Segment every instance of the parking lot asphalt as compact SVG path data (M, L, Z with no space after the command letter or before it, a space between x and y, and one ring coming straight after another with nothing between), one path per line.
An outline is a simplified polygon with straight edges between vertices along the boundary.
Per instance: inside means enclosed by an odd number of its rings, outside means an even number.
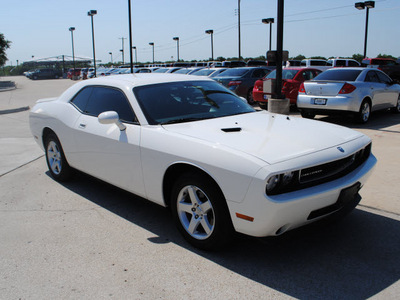
M275 238L258 239L239 237L231 247L219 252L206 252L195 249L186 243L175 228L167 210L86 175L78 174L73 181L63 184L57 183L49 176L43 153L33 140L29 131L28 114L37 99L57 96L75 82L66 79L32 81L23 77L13 77L18 89L0 92L0 292L0 299L104 299L194 299L199 297L213 299L286 299L290 298L311 299L397 299L400 294L400 173L400 158L396 156L400 149L400 116L385 112L374 113L367 125L358 125L344 118L318 117L319 120L353 128L370 136L373 141L373 152L379 161L376 168L361 192L363 199L355 211L340 222L315 224ZM290 112L297 118L299 113Z

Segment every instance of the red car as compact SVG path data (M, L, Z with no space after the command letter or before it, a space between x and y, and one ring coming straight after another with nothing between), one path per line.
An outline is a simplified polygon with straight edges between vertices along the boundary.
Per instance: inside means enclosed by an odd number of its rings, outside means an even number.
M282 94L284 94L286 98L289 98L291 104L296 104L298 92L301 83L307 80L311 80L323 71L316 69L312 68L290 67L282 70ZM263 78L256 81L253 90L253 95L254 101L256 101L262 109L267 109L268 105L268 100L271 96L271 94L264 93L263 89L264 81L274 79L276 78L276 69L267 75Z
M72 68L68 70L67 77L69 79L73 79L73 77L79 77L81 73L81 69L79 68L72 69Z

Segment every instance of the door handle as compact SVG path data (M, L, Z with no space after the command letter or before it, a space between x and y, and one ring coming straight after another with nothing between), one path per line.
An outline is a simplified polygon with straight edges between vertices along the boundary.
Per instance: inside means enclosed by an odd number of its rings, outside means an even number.
M86 128L86 124L81 124L83 123L79 124L79 128L84 129Z

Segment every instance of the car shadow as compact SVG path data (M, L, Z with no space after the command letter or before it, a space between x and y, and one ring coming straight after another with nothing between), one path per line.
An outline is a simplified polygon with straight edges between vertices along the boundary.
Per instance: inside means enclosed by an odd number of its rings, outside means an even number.
M386 129L389 127L400 124L400 114L392 113L388 111L376 111L371 114L370 120L365 124L356 123L353 119L351 115L345 116L347 115L327 116L318 116L314 119L348 127L356 129L369 129L373 130L389 132L400 133L400 130L396 130Z
M386 217L357 209L349 216L338 222L332 223L316 223L287 233L280 237L254 238L238 236L230 246L218 252L207 252L196 249L186 242L175 227L171 216L168 210L87 175L78 173L74 180L63 184L69 190L124 219L153 233L156 237L148 238L150 242L158 244L173 243L197 254L233 272L292 297L303 299L366 299L386 289L400 279L400 257L398 253L400 246L400 230L399 221Z

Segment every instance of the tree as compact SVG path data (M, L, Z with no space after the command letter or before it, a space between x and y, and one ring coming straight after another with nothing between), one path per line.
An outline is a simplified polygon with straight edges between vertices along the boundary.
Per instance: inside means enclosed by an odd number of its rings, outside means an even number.
M353 59L361 63L364 58L365 57L361 54L353 54L352 59Z
M384 54L380 54L376 57L379 58L389 58L390 59L397 60L397 58L391 55Z
M306 57L304 55L300 54L295 57L291 58L291 60L300 60L300 61L304 59L306 59Z
M1 32L0 34L0 67L4 65L5 65L6 61L7 61L7 57L5 51L6 53L6 49L10 48L10 46L11 42L5 39L4 35Z
M321 56L314 56L310 58L313 59L319 59L326 60L326 58Z

